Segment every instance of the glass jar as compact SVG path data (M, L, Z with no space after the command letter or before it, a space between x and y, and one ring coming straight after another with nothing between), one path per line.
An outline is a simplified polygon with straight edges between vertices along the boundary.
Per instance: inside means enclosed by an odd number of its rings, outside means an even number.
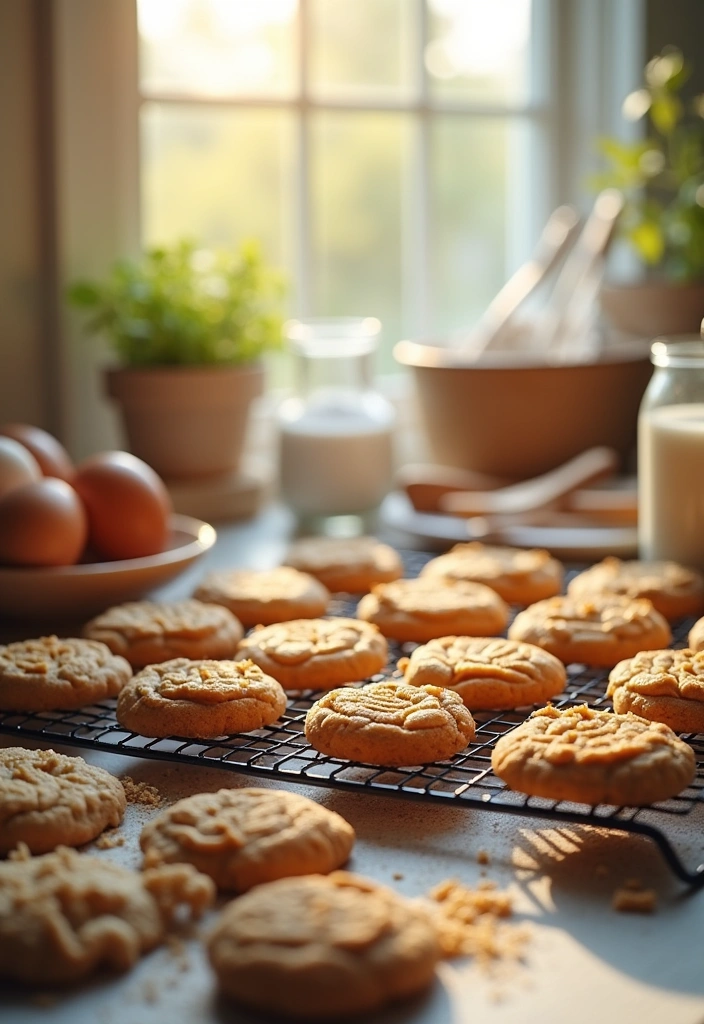
M344 318L289 320L283 331L297 359L296 394L282 402L278 413L281 494L304 528L318 532L358 532L372 526L375 513L391 485L393 470L393 433L396 415L392 404L373 388L373 357L378 341L381 324L376 318ZM362 520L352 528L335 529L331 519L352 516Z
M652 344L651 357L655 370L641 403L638 427L639 557L648 560L669 559L704 570L704 341L693 337L669 339L658 339Z

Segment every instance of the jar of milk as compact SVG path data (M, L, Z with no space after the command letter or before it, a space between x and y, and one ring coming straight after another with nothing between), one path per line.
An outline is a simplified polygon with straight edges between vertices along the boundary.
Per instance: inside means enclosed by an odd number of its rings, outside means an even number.
M396 413L390 402L374 389L372 364L381 326L376 318L343 317L324 319L290 320L283 329L296 358L296 393L283 402L279 410L280 483L282 496L306 529L327 532L356 532L347 525L340 529L329 522L333 517L357 517L360 530L372 526L373 516L391 485L393 470L393 433Z
M640 557L647 560L669 559L704 570L704 341L693 337L655 340L650 354L655 369L643 399L639 415L638 440L639 537Z

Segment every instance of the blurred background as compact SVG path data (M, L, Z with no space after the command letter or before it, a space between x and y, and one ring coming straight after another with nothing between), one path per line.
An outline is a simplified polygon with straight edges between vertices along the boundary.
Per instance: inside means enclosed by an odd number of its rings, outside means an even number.
M66 284L78 276L103 274L118 257L189 236L201 245L235 246L248 237L259 238L266 260L284 271L289 283L285 313L297 316L361 315L378 317L384 326L377 370L382 374L399 374L390 352L400 337L433 337L473 324L509 275L528 257L551 210L567 201L587 212L595 194L590 179L600 168L598 138L637 139L645 126L622 115L623 98L641 84L645 62L668 45L678 46L694 67L682 99L704 92L704 61L699 61L696 42L704 37L704 4L696 0L5 0L0 5L0 122L2 231L0 235L0 419L39 423L62 438L75 456L115 444L115 422L100 390L101 347L83 336L79 317L64 302ZM616 272L628 276L631 257L616 246L611 256ZM279 358L269 375L273 386L286 386L288 365Z

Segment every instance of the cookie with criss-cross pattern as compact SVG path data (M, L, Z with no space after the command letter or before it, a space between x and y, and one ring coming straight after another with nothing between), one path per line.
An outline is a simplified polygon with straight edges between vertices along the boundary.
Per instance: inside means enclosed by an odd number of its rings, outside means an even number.
M615 710L624 713L630 711L652 721L662 722L679 732L704 732L704 652L697 653L689 649L679 650L640 651L635 657L621 661L610 673L607 694L612 697Z
M632 714L621 715L580 705L561 709L550 706L535 711L526 721L500 738L492 751L492 766L495 773L513 789L534 796L592 804L645 805L672 798L690 784L695 776L696 765L693 750L666 725L647 721Z
M147 866L185 861L211 877L221 889L243 892L256 885L286 876L329 872L342 866L349 857L355 838L353 827L341 816L296 793L251 787L199 794L182 799L162 812L144 827L140 840Z
M239 656L249 658L288 689L329 689L342 684L365 679L384 669L388 655L388 645L378 628L372 624L355 619L334 618L295 620L255 629L239 644Z
M701 614L704 609L704 577L700 572L671 561L623 561L614 557L607 558L574 577L568 586L568 593L579 598L587 598L594 594L611 594L634 599L642 598L649 599L657 611L670 621L686 616Z
M610 667L642 650L661 649L673 638L667 621L653 606L649 600L637 600L606 594L581 597L571 595L559 596L536 603L518 614L508 630L508 638L540 646L566 663L576 662L597 667Z
M315 577L288 566L281 566L273 569L260 571L241 569L218 571L208 574L195 592L194 597L204 602L223 605L231 611L245 627L270 624L300 618L316 618L325 614L329 603L330 593Z
M403 682L385 681L358 688L346 687L330 691L313 704L307 713L305 723L305 735L312 746L325 754L378 765L412 765L444 760L465 749L476 733L474 720L458 695L449 689L433 686L410 686Z
M327 875L284 879L260 886L227 905L207 939L207 952L222 991L234 1000L256 1010L307 1021L322 1018L334 1020L351 1015L367 1014L391 1002L421 991L431 983L441 953L436 929L424 907L359 876L340 871Z
M286 707L286 695L279 683L250 661L176 659L171 661L148 666L140 671L121 692L117 703L116 716L119 724L143 736L162 737L173 735L197 738L212 738L226 734L252 731L277 720Z
M455 545L450 551L431 560L423 568L420 575L452 581L464 580L484 584L492 588L508 603L526 605L559 594L562 586L563 572L562 564L545 550L539 549L524 550L510 547L493 546L477 541Z
M562 692L566 679L566 669L559 659L537 646L501 638L480 638L450 636L432 640L414 650L409 658L399 660L398 666L404 673L405 681L412 685L427 685L446 686L460 695L467 707L473 710L488 709L510 709L535 703L542 703Z
M400 557L394 549L370 536L352 538L308 537L295 540L288 549L285 559L285 564L315 576L331 592L363 593L368 591L373 584L394 581L403 575L403 565Z

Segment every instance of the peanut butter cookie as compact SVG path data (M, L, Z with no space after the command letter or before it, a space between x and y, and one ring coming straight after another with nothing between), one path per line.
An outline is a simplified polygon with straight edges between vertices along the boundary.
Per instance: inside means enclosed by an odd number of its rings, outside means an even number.
M243 892L256 885L291 875L329 872L343 865L349 857L355 838L353 827L339 815L302 796L290 792L256 788L243 788L200 794L182 799L161 813L143 829L140 841L147 867L164 863L187 862L211 877L220 888Z
M403 576L403 565L399 555L394 549L370 536L348 538L310 537L297 540L289 547L284 563L314 576L331 592L363 593L368 591L373 584L395 580Z
M125 687L118 698L116 717L120 724L141 735L159 737L174 735L195 738L209 738L257 729L278 719L286 706L286 697L279 683L250 661L202 660L176 659L142 669Z
M103 968L125 972L147 951L163 942L176 911L185 906L193 917L199 917L214 901L213 881L186 865L162 867L139 874L101 858L83 855L62 846L54 852L32 858L17 858L0 864L0 977L31 986L61 986L77 982Z
M275 569L260 571L242 569L213 572L206 576L194 595L198 600L224 605L248 628L257 625L266 625L297 618L316 618L324 615L327 609L330 595L326 588L315 577L288 566L282 566Z
M285 879L261 886L227 905L207 939L207 952L223 993L245 1006L277 1016L311 1020L369 1013L389 1003L424 990L432 981L440 950L435 928L424 907L359 876L340 871L330 875Z
M410 658L399 660L399 668L404 672L405 682L411 685L431 685L448 687L458 693L467 707L473 710L488 709L510 709L534 703L542 703L562 692L566 679L566 670L561 661L546 651L534 645L501 638L477 638L450 636L433 640L413 651Z
M632 714L621 715L580 706L560 709L550 706L537 710L522 724L499 739L492 753L492 766L495 773L513 789L530 795L590 804L645 805L668 799L692 783L696 767L693 750L664 724L648 722Z
M124 790L120 782L103 769L87 764L83 758L64 755L51 750L34 750L17 747L0 748L0 853L7 853L19 843L25 843L32 853L44 853L62 845L78 846L95 838L108 826L117 827L122 820L126 803Z
M113 653L124 656L135 669L177 658L201 659L206 658L231 658L244 631L242 625L228 609L218 604L206 604L197 600L185 600L176 602L131 602L111 608L89 622L83 630L87 638L105 643Z
M639 651L663 648L671 641L671 631L665 618L655 610L649 600L638 600L608 595L594 595L586 599L567 594L536 603L517 615L508 632L509 638L534 644L548 651L565 663L577 662L596 667L611 667L621 660L633 656Z
M131 675L133 671L126 660L113 654L105 644L85 639L60 639L54 635L0 646L0 708L7 710L38 711L43 710L74 709L117 695Z
M389 766L412 765L447 759L464 749L476 734L474 720L458 695L449 689L433 686L410 686L402 682L387 681L358 688L347 687L330 691L313 704L306 715L305 734L311 745L324 754L372 764Z
M356 619L335 618L331 619L302 619L259 628L250 633L239 645L239 656L250 659L275 678L287 689L328 689L345 683L363 680L384 668L388 657L388 644L376 626Z
M688 647L692 650L696 652L704 649L704 616L696 621L690 630L688 636Z
M611 594L635 599L644 598L649 599L657 611L670 621L686 616L701 614L704 609L704 576L695 570L670 561L651 562L639 561L623 561L614 557L608 557L574 578L568 586L568 594L578 598L587 598L594 594Z
M418 577L374 586L371 593L364 596L358 604L357 617L375 624L385 636L401 642L412 641L423 643L435 638L448 635L490 636L500 633L508 622L509 608L496 592L483 584L461 581L451 584L433 577Z
M509 604L527 605L560 593L563 579L563 568L561 563L544 550L538 549L525 550L516 548L486 545L480 542L470 542L456 545L448 552L433 559L424 566L421 575L453 581L462 580L485 584L493 589Z
M621 713L630 711L651 721L662 722L678 732L704 732L704 652L698 653L688 649L680 650L642 651L633 657L620 662L610 673L607 695L612 697L615 710Z

